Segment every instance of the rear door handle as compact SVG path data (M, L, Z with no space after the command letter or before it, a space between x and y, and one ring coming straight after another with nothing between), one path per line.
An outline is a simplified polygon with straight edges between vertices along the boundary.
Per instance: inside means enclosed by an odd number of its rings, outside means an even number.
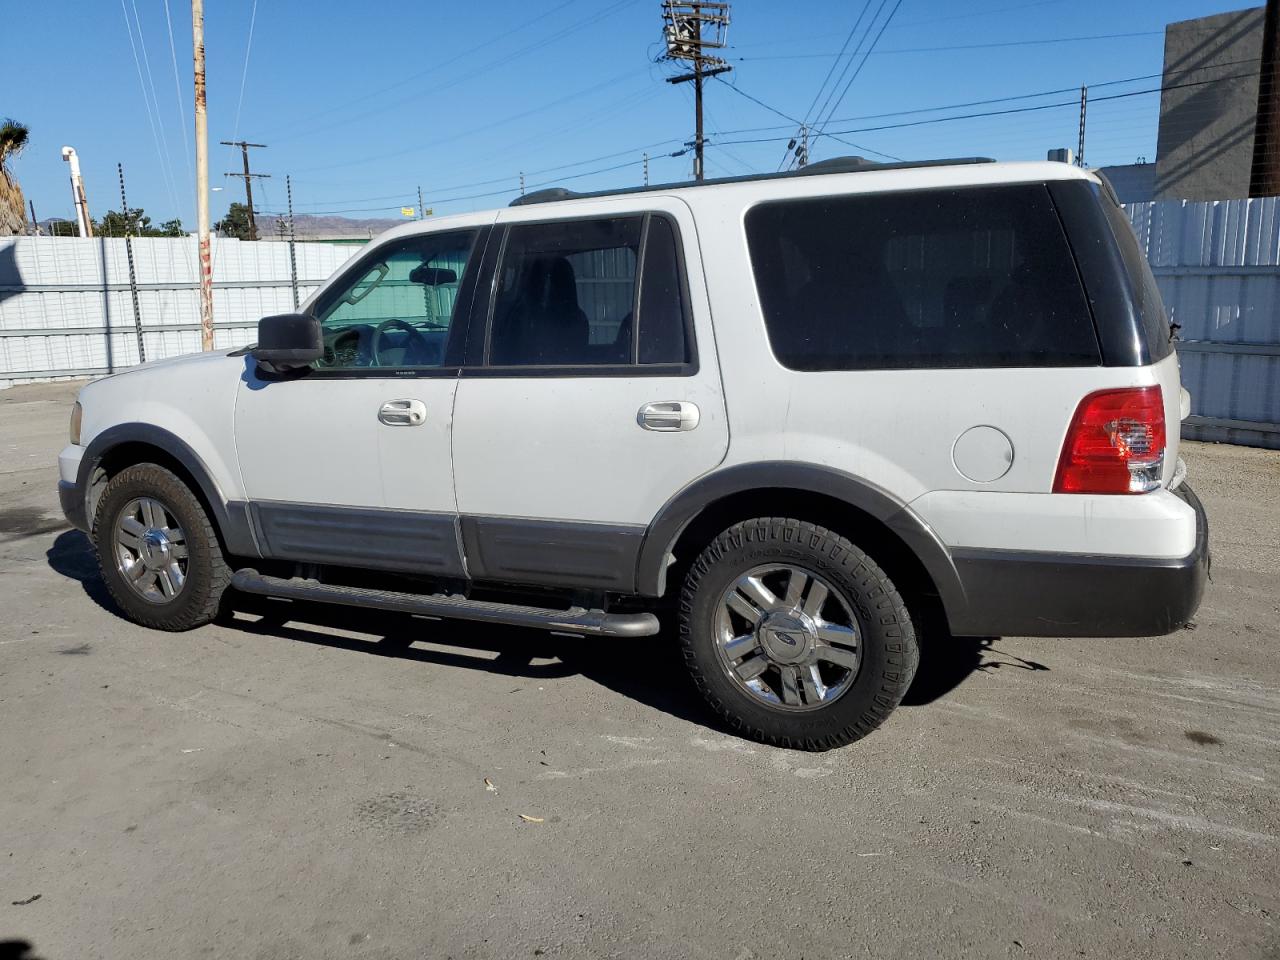
M686 401L664 401L647 403L640 408L637 418L639 425L646 430L665 432L690 431L697 427L700 417L699 409L694 403Z
M385 403L379 408L378 418L381 423L393 426L416 426L425 422L427 412L425 404L421 401L416 399L396 399Z

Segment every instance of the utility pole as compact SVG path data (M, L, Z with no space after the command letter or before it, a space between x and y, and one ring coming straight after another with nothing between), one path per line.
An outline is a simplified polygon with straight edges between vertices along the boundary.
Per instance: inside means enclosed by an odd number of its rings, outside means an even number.
M693 81L695 90L694 180L704 180L704 149L703 90L705 79L729 72L732 68L725 60L704 51L725 48L727 41L727 30L730 20L728 2L678 2L674 0L663 0L664 38L666 49L663 59L690 63L693 72L666 79L673 84Z
M210 242L208 152L203 0L192 0L194 88L194 114L197 187L197 230L198 236L202 350L212 351L214 343L211 251Z
M1079 119L1078 146L1076 156L1076 164L1084 168L1085 137L1086 131L1087 103L1088 97L1087 86L1082 85L1080 102Z
M1280 0L1267 0L1265 13L1257 106L1249 196L1259 197L1280 195Z
M267 145L242 141L220 141L224 145L241 147L243 166L243 173L226 173L225 176L243 178L245 183L249 225L249 240L255 241L259 239L256 225L252 195L251 182L253 178L269 178L270 174L252 173L249 166L248 151L250 147L263 148Z

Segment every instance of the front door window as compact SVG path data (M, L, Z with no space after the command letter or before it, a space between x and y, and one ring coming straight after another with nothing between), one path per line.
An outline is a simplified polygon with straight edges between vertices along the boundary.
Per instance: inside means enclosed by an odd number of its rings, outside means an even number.
M414 237L383 246L361 260L356 267L317 302L315 311L323 328L325 353L315 367L322 370L343 370L376 368L435 368L449 363L454 311L462 279L470 261L475 238L474 230Z

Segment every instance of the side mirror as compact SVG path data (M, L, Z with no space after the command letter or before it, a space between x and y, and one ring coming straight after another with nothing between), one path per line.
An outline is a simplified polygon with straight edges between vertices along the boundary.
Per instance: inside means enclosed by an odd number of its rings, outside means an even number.
M254 358L277 371L306 367L323 356L324 349L321 325L316 317L303 314L282 314L262 318L259 322L257 344L252 351Z

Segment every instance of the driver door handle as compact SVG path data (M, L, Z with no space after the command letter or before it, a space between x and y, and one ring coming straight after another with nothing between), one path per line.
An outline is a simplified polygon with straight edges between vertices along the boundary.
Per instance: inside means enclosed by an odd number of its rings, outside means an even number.
M425 422L427 413L425 404L421 401L416 399L398 399L388 401L381 406L378 413L378 418L381 423L392 426L418 426Z

